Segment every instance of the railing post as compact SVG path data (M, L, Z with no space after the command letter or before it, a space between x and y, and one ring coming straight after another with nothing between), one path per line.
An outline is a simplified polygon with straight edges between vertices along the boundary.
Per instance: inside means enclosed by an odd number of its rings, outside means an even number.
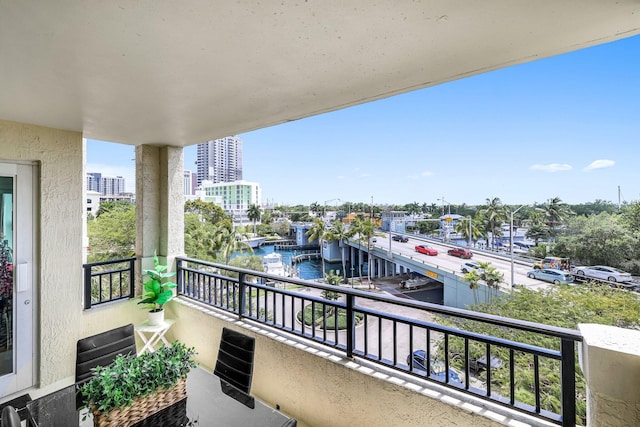
M354 309L353 310L355 297L351 294L346 294L346 315L348 320L347 325L347 332L346 353L347 358L353 358L353 353L355 342L356 320Z
M84 309L91 309L91 265L86 264L83 265L84 271Z
M135 258L131 258L129 262L129 298L134 298L135 296Z
M563 338L561 340L561 379L562 401L562 423L563 427L575 427L576 417L576 412L575 397L576 393L575 374L575 353L574 340Z
M245 311L245 283L246 273L239 273L238 290L239 303L238 312L239 318L243 318Z
M178 294L184 294L184 282L182 264L183 261L180 259L176 259L176 281Z

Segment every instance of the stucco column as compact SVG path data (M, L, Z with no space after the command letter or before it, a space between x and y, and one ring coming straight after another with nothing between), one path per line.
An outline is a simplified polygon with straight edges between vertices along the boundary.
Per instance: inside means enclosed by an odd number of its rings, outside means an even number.
M141 145L136 147L136 257L141 261L138 266L144 269L152 267L154 251L171 266L175 267L174 262L175 257L184 254L184 190L183 179L184 161L182 148L153 145Z
M579 329L583 337L579 350L580 363L587 385L587 426L611 427L640 426L640 358L640 331L595 324L580 324Z

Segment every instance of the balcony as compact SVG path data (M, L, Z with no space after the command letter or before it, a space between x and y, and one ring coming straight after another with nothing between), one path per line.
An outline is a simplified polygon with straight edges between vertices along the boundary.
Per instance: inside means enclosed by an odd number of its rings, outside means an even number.
M170 305L168 316L179 319L171 330L172 337L197 347L201 364L211 370L214 360L221 327L231 325L255 336L258 340L253 393L268 404L298 419L302 425L508 425L526 426L575 425L575 397L584 396L584 390L575 391L576 344L583 340L582 332L557 328L424 303L391 298L379 294L340 287L341 299L332 301L322 298L318 292L337 288L306 281L288 279L186 258L178 258L178 297ZM549 349L445 326L433 321L435 315L475 320L499 329L522 330L558 338L558 349ZM300 308L307 305L315 306L319 312L344 310L348 317L364 316L359 324L348 322L345 330L304 325L296 316ZM530 353L535 374L536 397L533 404L519 401L514 390L518 367L513 355L517 352ZM546 404L545 392L539 376L539 367L545 359L553 360L558 369L557 380L561 381L560 410L556 412ZM418 342L426 344L427 353L439 354L446 369L444 375L430 374L408 366L405 357L419 347ZM490 360L500 350L507 349L510 356L500 368L488 363L484 375L474 374L469 351L478 341L486 350L486 360ZM605 357L592 351L590 363L617 363L621 358L612 349ZM507 375L511 394L492 388L492 375ZM464 360L460 382L449 375L449 366L460 366L459 359ZM462 340L465 353L455 354L449 346L456 339ZM578 344L583 360L589 348L598 348L599 343ZM594 326L584 325L589 337L595 337ZM261 278L276 282L276 286L260 284ZM635 332L610 328L624 335ZM601 396L591 402L592 406L605 399Z

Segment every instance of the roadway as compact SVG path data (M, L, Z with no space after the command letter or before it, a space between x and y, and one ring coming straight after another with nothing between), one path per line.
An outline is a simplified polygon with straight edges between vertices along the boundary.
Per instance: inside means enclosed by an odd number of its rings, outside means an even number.
M382 250L391 251L413 259L422 261L424 264L462 276L460 266L468 260L448 255L446 251L455 246L434 241L408 234L403 234L410 239L405 243L392 240L387 232L380 236L376 236L376 240L372 245ZM499 271L504 274L504 282L500 286L509 290L511 279L511 263L508 255L501 255L471 248L473 255L471 260L476 261L488 262ZM529 278L525 274L532 269L532 263L514 260L514 284L525 286L532 289L544 289L552 284ZM434 256L418 253L414 246L422 244L438 249L438 255Z

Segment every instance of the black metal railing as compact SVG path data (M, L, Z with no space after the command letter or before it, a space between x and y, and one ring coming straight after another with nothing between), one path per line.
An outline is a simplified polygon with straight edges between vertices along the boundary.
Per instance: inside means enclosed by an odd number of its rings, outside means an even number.
M120 259L83 264L84 274L84 308L89 309L94 306L110 302L124 299L133 298L135 293L135 274L134 270L135 262L135 258Z
M420 377L560 425L574 427L576 423L576 343L583 339L578 331L507 318L411 300L390 297L376 292L321 284L316 282L283 277L186 258L177 258L177 294L185 296L280 330L344 351L347 357L358 357ZM338 300L330 298L339 294Z

